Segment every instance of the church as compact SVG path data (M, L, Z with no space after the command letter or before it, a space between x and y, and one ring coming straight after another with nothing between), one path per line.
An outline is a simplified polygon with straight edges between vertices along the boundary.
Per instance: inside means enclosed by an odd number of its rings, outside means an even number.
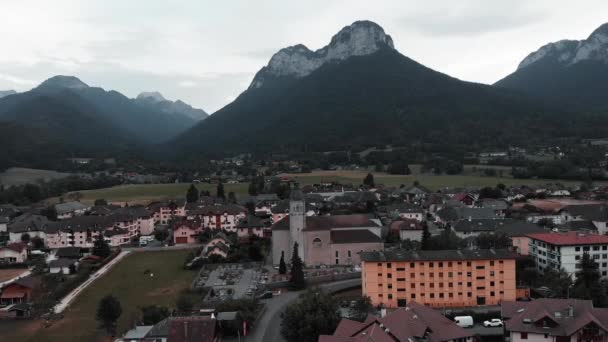
M360 263L359 253L365 251L383 250L384 245L381 237L382 227L380 223L365 214L324 216L306 216L304 195L300 189L296 187L291 194L289 206L289 215L272 225L272 242L273 264L279 264L282 252L284 254L286 263L290 262L294 244L298 242L298 254L306 265L356 265Z

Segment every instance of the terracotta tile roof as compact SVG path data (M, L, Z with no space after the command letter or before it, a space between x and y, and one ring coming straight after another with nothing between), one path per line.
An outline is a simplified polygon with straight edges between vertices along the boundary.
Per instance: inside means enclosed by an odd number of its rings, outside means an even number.
M11 243L4 247L4 248L12 250L18 253L21 253L25 248L26 250L27 246L25 243L19 242L14 242L16 243ZM2 249L1 247L0 249Z
M458 326L435 310L415 302L410 302L407 307L398 309L390 313L385 318L370 317L363 323L347 320L341 321L333 336L323 335L319 338L319 342L357 342L361 341L390 342L403 342L424 340L430 342L450 341L455 339L472 337L473 333Z
M544 233L528 234L527 236L533 239L539 240L548 243L548 244L564 246L571 245L583 245L604 244L608 244L608 236L571 231L564 233Z

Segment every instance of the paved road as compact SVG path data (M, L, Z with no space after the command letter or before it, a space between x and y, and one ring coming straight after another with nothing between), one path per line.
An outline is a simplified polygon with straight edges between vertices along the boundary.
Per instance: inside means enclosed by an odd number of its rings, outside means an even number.
M266 300L266 310L256 325L251 334L244 339L244 341L265 342L282 342L284 340L280 334L280 326L281 320L280 315L288 305L296 300L302 291L295 292L286 292L271 299ZM320 287L330 292L336 292L341 290L359 286L361 285L361 279L350 279L321 285Z
M202 246L202 244L181 244L177 245L170 246L150 247L122 247L121 250L126 251L139 252L156 251L179 250L194 249Z
M62 299L54 308L54 313L60 313L66 309L69 305L84 289L90 285L110 269L117 263L130 253L130 251L125 251L123 250L113 259L93 274L85 281Z

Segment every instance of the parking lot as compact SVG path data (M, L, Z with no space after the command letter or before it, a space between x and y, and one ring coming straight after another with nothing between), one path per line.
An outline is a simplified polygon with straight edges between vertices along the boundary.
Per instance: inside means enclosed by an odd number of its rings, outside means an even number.
M250 267L240 264L222 264L216 266L212 269L205 269L201 271L199 279L197 281L197 286L202 287L211 288L216 296L221 300L234 299L244 298L243 297L256 295L262 288L266 281L265 277L262 273L260 268L256 267Z

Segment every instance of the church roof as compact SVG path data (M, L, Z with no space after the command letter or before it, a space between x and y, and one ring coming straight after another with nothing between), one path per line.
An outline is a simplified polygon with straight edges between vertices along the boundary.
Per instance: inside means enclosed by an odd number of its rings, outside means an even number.
M309 231L330 230L336 228L349 228L372 227L378 227L378 224L372 221L369 215L363 214L357 214L355 215L344 215L322 216L309 216L305 218L305 224L304 231ZM273 225L272 228L273 231L282 230L289 230L289 215Z
M375 243L382 242L382 239L370 231L362 229L354 229L350 230L335 230L331 232L331 242L334 244L341 244L364 243Z

